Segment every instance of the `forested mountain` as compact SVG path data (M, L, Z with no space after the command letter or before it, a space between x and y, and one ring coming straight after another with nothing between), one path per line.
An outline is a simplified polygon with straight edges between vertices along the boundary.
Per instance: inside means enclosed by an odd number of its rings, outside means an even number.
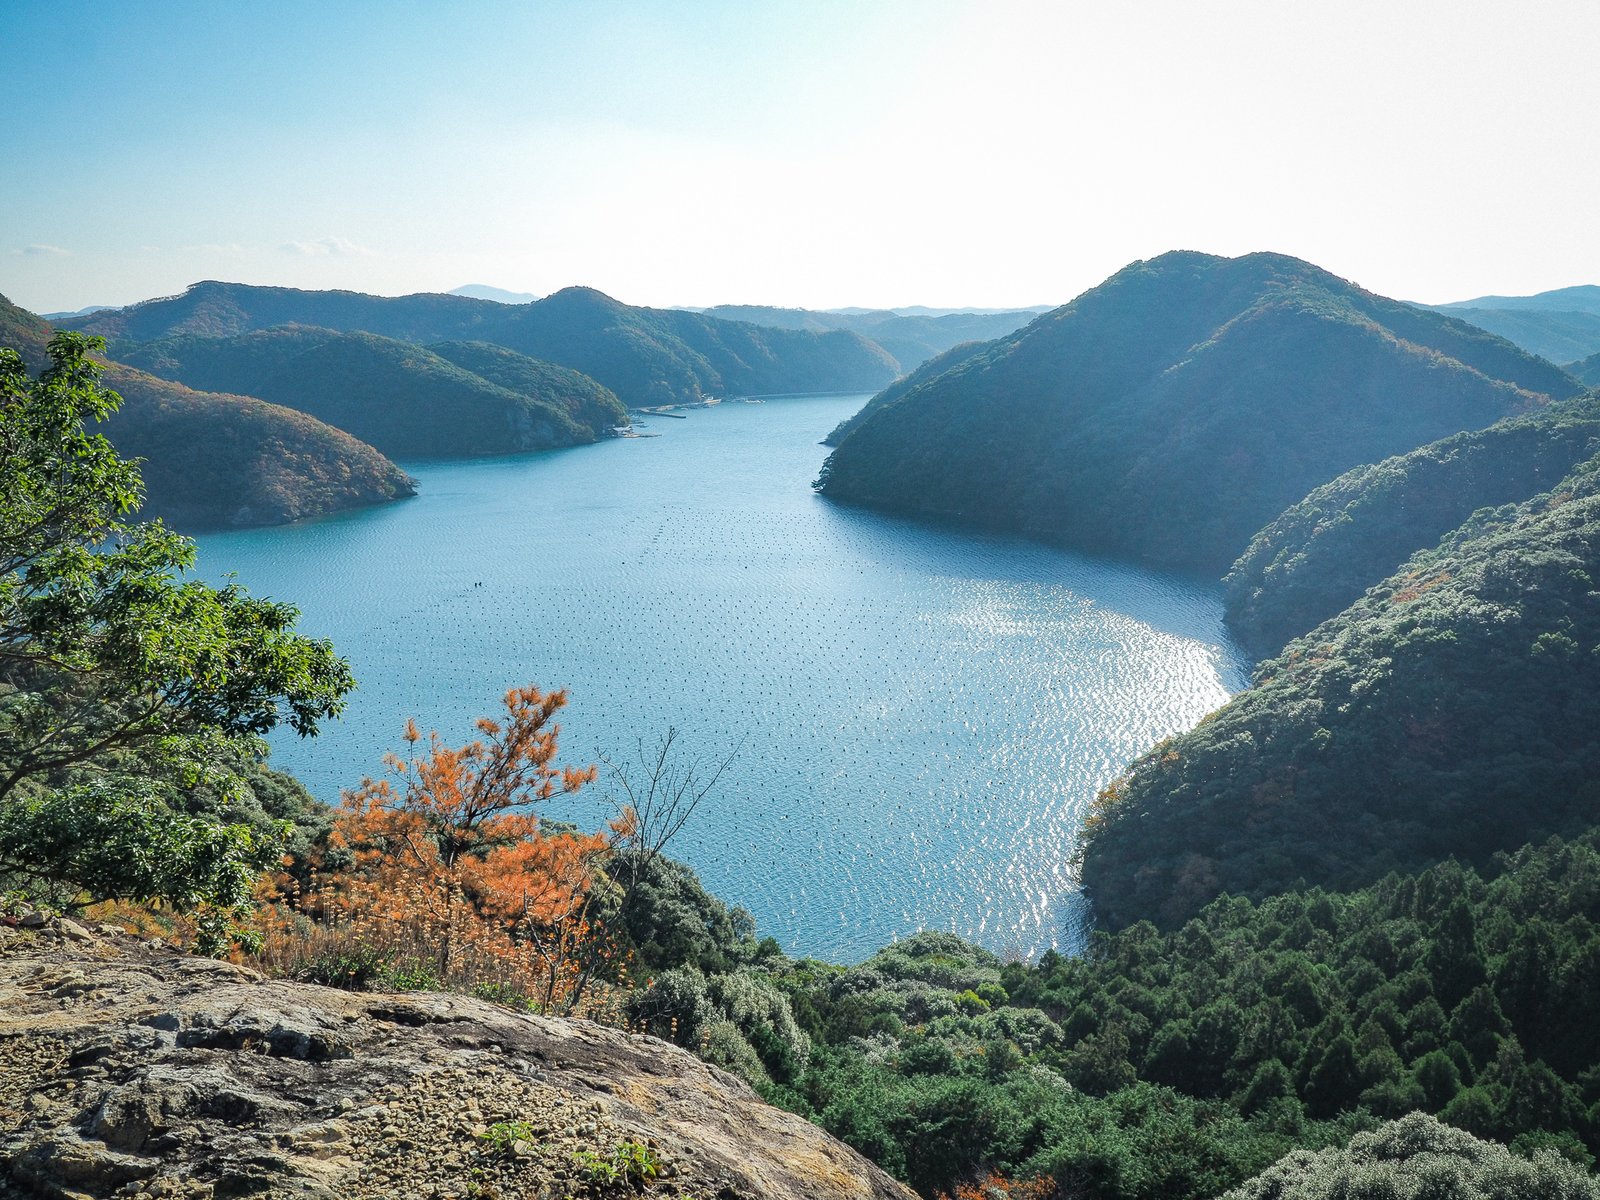
M1481 510L1436 547L1416 553L1403 568L1258 669L1255 685L1187 733L1154 747L1103 794L1085 832L1083 876L1100 918L1116 928L1145 917L1167 924L1184 919L1219 892L1261 897L1305 882L1343 888L1455 854L1473 862L1539 837L1585 828L1600 809L1600 610L1600 459L1591 459L1547 492L1507 508Z
M1455 311L1469 309L1491 309L1509 311L1549 311L1562 312L1579 311L1600 315L1600 286L1590 284L1553 289L1529 295L1519 296L1489 295L1433 306L1438 311Z
M836 446L852 431L881 409L893 404L906 394L990 349L988 342L975 341L958 345L935 356L872 397L861 409L838 425L824 440L825 445Z
M367 333L340 333L308 327L290 326L229 337L178 336L147 343L117 342L111 348L123 361L194 387L252 395L305 412L396 456L422 457L508 453L588 443L610 435L613 427L627 423L626 412L612 393L584 375L489 346L479 351L464 343L453 344L453 355L482 363L510 384L487 379L422 346Z
M192 285L180 295L153 299L63 322L62 326L104 336L110 340L143 342L181 335L225 337L296 323L339 331L359 331L416 342L476 337L478 328L497 319L508 307L492 301L451 295L425 293L393 298L339 290L320 291L203 281Z
M200 391L113 362L106 370L105 382L123 397L123 406L108 423L106 433L122 454L144 460L141 470L148 496L141 513L187 529L278 524L415 495L415 484L405 472L369 444L310 415L252 397Z
M147 498L143 513L191 528L275 524L412 495L416 488L408 476L374 448L307 415L257 399L197 391L113 361L106 366L105 383L123 396L123 407L108 421L105 432L121 453L145 459L142 470ZM41 368L51 330L44 322L0 297L0 345L17 349L33 371Z
M1596 353L1581 361L1569 364L1567 368L1568 372L1581 382L1592 387L1600 387L1600 353Z
M1577 310L1567 311L1539 309L1449 307L1435 309L1511 341L1526 350L1559 364L1600 352L1600 313Z
M1393 573L1416 550L1433 546L1478 509L1519 502L1553 487L1579 464L1600 452L1600 397L1588 395L1435 442L1407 454L1353 470L1314 491L1259 532L1227 576L1227 620L1239 642L1259 657L1277 652L1290 638L1308 631L1358 599L1365 590Z
M784 330L718 320L688 312L630 307L589 288L568 288L529 306L499 306L511 316L496 330L475 337L584 371L613 389L630 408L698 399L707 395L754 395L787 392L869 390L883 386L899 372L896 362L886 351L856 334L840 330L817 332Z
M1600 285L1577 285L1524 296L1490 296L1426 307L1465 320L1559 364L1600 353Z
M1370 294L1303 261L1266 253L1234 259L1177 251L1130 267L1071 303L881 405L839 442L818 483L825 496L897 510L949 517L1045 536L1071 546L1175 568L1222 572L1262 526L1317 486L1352 468L1577 392L1580 385L1555 367L1462 322Z
M778 328L820 331L835 329L850 330L877 343L896 358L902 371L913 370L940 353L964 342L989 340L1009 334L1034 320L1044 309L1025 309L997 312L960 312L940 314L904 314L890 310L846 311L819 311L761 306L723 305L703 310L706 316Z
M896 360L880 347L848 331L809 332L761 328L679 311L630 307L591 289L569 288L531 304L511 305L463 296L423 294L390 298L335 291L316 291L204 282L182 294L68 322L69 326L118 340L145 342L174 336L227 337L296 323L342 332L362 332L411 342L484 341L581 371L612 389L630 407L699 400L707 395L870 390L883 386L897 374Z
M1351 1131L1421 1110L1481 1137L1564 1150L1581 1161L1600 1145L1600 1035L1591 1017L1594 989L1600 986L1600 837L1593 831L1573 841L1523 847L1481 874L1450 862L1344 894L1301 889L1264 900L1221 899L1167 934L1143 925L1097 937L1080 957L1047 952L1035 963L1006 962L947 933L920 933L851 968L768 962L765 972L790 999L798 1028L776 1019L763 1029L752 986L732 987L729 976L667 971L637 1005L662 1030L675 1017L686 1041L701 1036L719 1013L715 997L737 997L759 1087L911 1180L925 1195L984 1169L1073 1180L1078 1190L1042 1193L1119 1200L1211 1199L1294 1147L1342 1145Z

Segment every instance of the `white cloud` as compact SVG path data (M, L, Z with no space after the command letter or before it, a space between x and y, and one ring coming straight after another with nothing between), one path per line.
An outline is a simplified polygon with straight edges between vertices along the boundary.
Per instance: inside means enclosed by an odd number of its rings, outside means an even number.
M56 246L44 244L34 244L14 252L15 255L31 257L66 257L71 255L71 251Z
M343 238L330 236L310 241L290 241L279 246L283 252L310 257L347 257L370 256L373 251Z

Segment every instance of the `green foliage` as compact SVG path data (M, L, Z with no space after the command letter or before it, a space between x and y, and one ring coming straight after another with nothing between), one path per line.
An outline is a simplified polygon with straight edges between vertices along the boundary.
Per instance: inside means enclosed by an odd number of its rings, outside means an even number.
M1192 731L1152 749L1107 792L1085 835L1083 876L1102 919L1116 927L1145 917L1170 926L1221 892L1262 897L1303 881L1345 888L1454 855L1476 862L1548 834L1572 835L1592 823L1600 792L1600 623L1600 460L1592 460L1548 492L1507 510L1485 511L1258 670L1255 684Z
M509 1155L517 1142L522 1141L531 1143L535 1135L531 1123L524 1121L497 1121L487 1126L483 1132L477 1135L491 1153L499 1155Z
M1005 963L946 934L918 934L849 969L778 963L770 972L814 1041L804 1072L764 1095L812 1118L928 1195L989 1171L1053 1177L1068 1196L1210 1198L1241 1183L1291 1149L1343 1144L1352 1131L1422 1108L1479 1136L1557 1150L1579 1163L1600 1144L1600 1038L1590 1013L1600 965L1600 836L1600 829L1575 842L1551 841L1501 859L1491 879L1453 862L1346 894L1295 891L1261 902L1221 899L1167 934L1145 923L1096 938L1083 958L1047 953L1034 965ZM962 998L989 996L987 1010Z
M1515 1156L1504 1146L1480 1140L1422 1114L1414 1114L1370 1132L1356 1133L1347 1147L1333 1147L1317 1152L1296 1150L1262 1174L1226 1194L1221 1200L1440 1200L1597 1200L1600 1196L1600 1182L1547 1148L1534 1151L1531 1161Z
M76 899L130 898L223 912L246 902L252 876L274 851L279 829L264 812L254 829L184 811L186 799L207 797L221 805L244 800L250 778L262 779L258 738L284 721L304 735L338 712L352 683L347 666L326 644L294 633L292 607L250 598L235 585L217 588L181 577L193 562L194 546L158 524L128 524L142 492L138 470L85 424L114 412L119 397L100 386L93 339L61 333L48 344L49 367L34 381L15 352L0 349L0 820L0 865L12 879L69 893ZM201 929L214 940L226 926L226 917L206 918Z
M1431 547L1480 509L1521 502L1542 492L1600 450L1600 400L1589 395L1426 445L1405 455L1355 469L1318 488L1259 532L1226 577L1229 626L1242 643L1259 654L1271 653L1336 614L1400 567L1417 550Z
M897 374L898 364L888 352L854 332L764 328L678 311L629 307L589 288L568 288L533 304L509 305L457 296L423 295L386 298L350 293L255 287L209 281L194 285L184 295L72 320L69 325L126 342L147 342L173 336L228 337L294 324L421 343L464 341L486 342L582 372L612 390L627 407L694 401L706 395L748 395L812 391L864 391L883 386Z
M278 859L282 844L244 825L223 825L173 810L147 783L96 781L0 802L0 870L14 885L58 903L82 905L116 897L164 904L182 912L204 907L233 911L248 905L256 876Z
M434 350L371 334L292 326L222 338L187 335L148 343L120 343L114 348L124 362L193 387L252 396L301 411L393 455L419 457L508 453L589 443L610 435L613 427L627 423L627 413L612 393L584 375L480 343L453 343Z
M743 908L731 908L705 890L693 869L661 855L651 859L633 881L620 917L620 927L624 931L641 967L656 970L690 966L708 975L735 970L761 956L755 943L753 918ZM618 854L607 865L614 877L633 877L627 854ZM778 951L775 941L768 950Z
M1259 528L1315 487L1349 469L1523 410L1543 397L1571 397L1579 387L1559 369L1458 321L1366 293L1302 261L1262 253L1231 260L1182 251L1136 264L1016 334L927 367L880 398L838 443L819 481L823 494L837 499L1021 530L1085 549L1186 569L1222 572Z
M644 1143L629 1141L620 1143L607 1155L581 1149L573 1152L572 1159L591 1185L604 1187L622 1185L637 1189L647 1187L660 1173L660 1161L654 1150Z

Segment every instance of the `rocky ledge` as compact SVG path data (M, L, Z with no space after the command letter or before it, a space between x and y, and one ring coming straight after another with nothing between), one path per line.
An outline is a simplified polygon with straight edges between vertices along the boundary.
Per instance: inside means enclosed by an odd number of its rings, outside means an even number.
M586 1022L536 1017L457 995L353 993L268 978L239 966L184 955L112 930L53 919L34 929L0 928L0 1196L61 1198L285 1196L350 1200L360 1197L595 1198L636 1195L724 1200L783 1198L911 1198L912 1194L854 1152L800 1118L765 1105L744 1083L666 1042Z

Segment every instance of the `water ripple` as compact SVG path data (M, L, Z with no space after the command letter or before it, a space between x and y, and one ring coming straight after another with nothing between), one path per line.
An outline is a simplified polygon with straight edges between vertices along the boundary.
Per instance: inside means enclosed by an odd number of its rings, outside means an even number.
M831 397L724 406L652 428L664 436L515 459L408 464L423 487L419 499L327 521L201 538L201 569L302 607L302 629L332 638L361 681L344 720L312 742L276 738L274 759L328 801L377 770L408 715L460 742L509 685L568 686L562 743L570 760L590 761L600 749L619 757L673 725L704 754L743 746L723 782L673 847L721 897L745 906L789 951L851 962L916 929L949 929L1015 955L1077 944L1085 916L1069 860L1088 802L1134 754L1196 721L1244 684L1243 663L1224 636L1216 590L1011 539L934 528L829 504L808 491L825 452L816 441L863 399ZM593 826L604 812L598 795L583 793L550 805L551 815Z

